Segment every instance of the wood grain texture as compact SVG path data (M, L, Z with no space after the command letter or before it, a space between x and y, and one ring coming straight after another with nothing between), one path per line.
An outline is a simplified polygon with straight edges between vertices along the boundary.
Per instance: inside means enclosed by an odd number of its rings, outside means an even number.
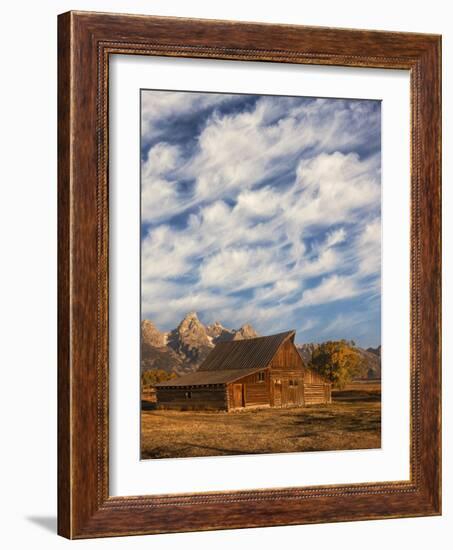
M59 247L59 348L59 407L58 532L65 537L75 538L355 520L440 514L440 368L441 228L440 37L431 35L169 18L72 12L59 16L59 170ZM364 67L410 70L411 79L411 481L196 494L125 497L110 497L108 489L108 59L111 54L156 55Z
M70 409L70 289L69 275L70 253L69 247L70 219L70 137L71 133L70 124L70 83L69 42L67 38L70 32L70 19L67 14L59 19L58 46L58 162L58 532L63 532L70 536L71 496L70 452L70 436L71 432Z

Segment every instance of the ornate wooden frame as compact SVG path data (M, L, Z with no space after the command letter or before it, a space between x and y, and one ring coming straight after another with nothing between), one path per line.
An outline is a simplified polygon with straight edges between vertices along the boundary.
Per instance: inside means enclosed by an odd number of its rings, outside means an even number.
M79 12L70 12L59 16L58 193L59 268L58 423L58 532L67 538L77 538L215 529L433 515L441 514L441 381L440 376L441 316L441 125L441 37L432 35L324 28ZM132 54L385 68L410 70L411 88L411 424L410 481L154 496L110 497L108 485L108 72L109 54Z

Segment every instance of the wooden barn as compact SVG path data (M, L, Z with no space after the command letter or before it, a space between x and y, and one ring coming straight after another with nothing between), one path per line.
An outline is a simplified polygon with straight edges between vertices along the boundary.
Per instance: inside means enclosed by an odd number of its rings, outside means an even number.
M243 340L218 343L196 372L169 381L156 384L157 407L161 409L192 410L204 410L211 409L228 411L256 407L287 407L331 403L331 384L319 375L306 367L294 343L295 330L274 335Z

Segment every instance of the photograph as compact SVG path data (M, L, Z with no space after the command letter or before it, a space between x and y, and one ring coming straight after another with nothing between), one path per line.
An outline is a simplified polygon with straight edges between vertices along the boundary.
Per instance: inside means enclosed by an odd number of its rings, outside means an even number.
M142 89L140 95L141 220L140 225L141 273L141 342L140 347L141 459L173 458L381 448L381 100Z

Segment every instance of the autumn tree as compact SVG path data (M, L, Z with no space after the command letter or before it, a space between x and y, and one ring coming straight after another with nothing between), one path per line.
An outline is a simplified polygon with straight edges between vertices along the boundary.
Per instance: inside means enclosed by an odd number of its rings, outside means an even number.
M359 375L363 364L363 359L358 350L354 347L353 343L346 340L330 341L320 344L313 352L311 360L311 368L326 378L332 383L334 387L341 389L355 377Z

